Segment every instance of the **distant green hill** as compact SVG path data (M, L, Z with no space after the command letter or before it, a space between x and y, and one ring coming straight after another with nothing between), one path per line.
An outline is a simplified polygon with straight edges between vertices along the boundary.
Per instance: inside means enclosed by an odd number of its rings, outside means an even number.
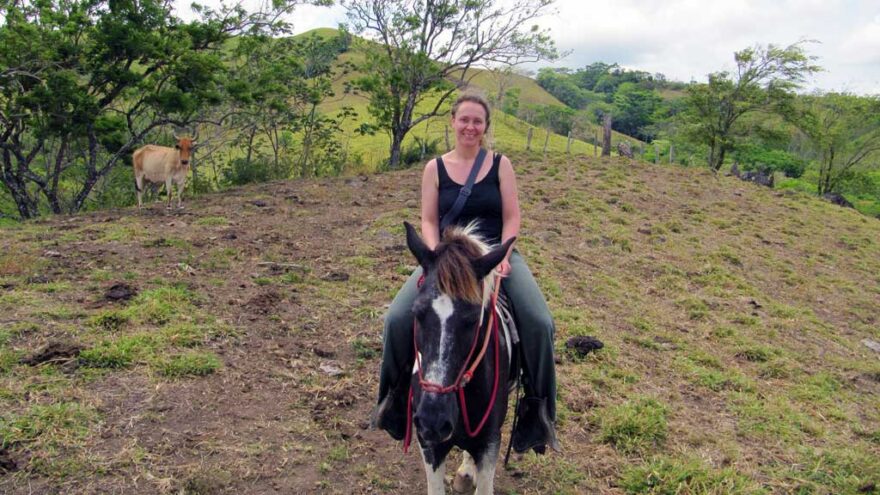
M368 110L368 99L364 95L345 94L345 84L361 75L355 71L342 77L334 83L335 96L321 105L320 110L333 115L346 106L353 108L358 114L357 119L349 119L343 126L345 143L354 159L348 171L352 173L374 171L387 158L390 144L390 136L384 133L368 136L357 135L354 131L362 122L373 120ZM493 147L504 152L526 150L528 132L531 125L515 116L506 114L498 109L493 109L493 125L491 131L494 143ZM511 74L506 89L518 88L520 105L565 105L542 88L532 79L518 74ZM446 129L449 115L431 119L419 125L410 132L404 142L404 148L416 146L416 137L438 143L439 152L445 151ZM542 151L546 139L548 152L564 152L567 147L567 137L551 133L548 138L546 130L534 127L530 150ZM593 126L582 136L573 136L570 148L571 154L590 155L595 153L594 146L586 140L597 135L599 126ZM498 82L497 77L489 71L481 69L473 69L476 73L471 81L471 85L480 88L488 94L497 93ZM338 56L339 63L350 62L356 64L363 61L363 53L358 44L371 42L358 37L350 50ZM330 28L319 28L297 35L297 37L316 35L326 38L336 35L338 30ZM612 139L613 145L622 140L637 142L634 138L615 132Z

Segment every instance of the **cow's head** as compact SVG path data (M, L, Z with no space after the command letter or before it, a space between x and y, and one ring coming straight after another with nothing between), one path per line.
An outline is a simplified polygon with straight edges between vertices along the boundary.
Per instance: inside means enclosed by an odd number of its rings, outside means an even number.
M196 145L197 134L192 136L188 135L181 135L173 134L177 142L175 146L179 153L180 164L184 166L188 166L190 162L192 155Z

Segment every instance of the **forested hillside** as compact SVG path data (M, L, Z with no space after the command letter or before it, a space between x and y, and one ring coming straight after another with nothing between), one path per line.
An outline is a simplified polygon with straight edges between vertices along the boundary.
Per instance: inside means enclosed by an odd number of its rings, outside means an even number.
M543 68L537 75L537 83L566 104L555 112L564 116L571 125L610 118L613 129L649 142L645 159L671 161L689 166L706 166L715 171L732 169L774 178L777 187L845 198L863 214L880 217L880 102L877 95L857 95L842 93L806 93L803 84L808 77L821 69L810 54L811 44L803 42L785 47L769 45L746 48L735 54L736 71L708 73L706 81L677 82L668 80L662 73L653 74L599 61L582 68Z

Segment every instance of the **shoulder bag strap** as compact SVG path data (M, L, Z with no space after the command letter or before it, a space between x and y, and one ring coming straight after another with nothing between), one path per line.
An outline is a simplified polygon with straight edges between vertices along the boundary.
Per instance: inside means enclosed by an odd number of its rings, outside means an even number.
M450 210L442 218L440 224L440 230L441 236L444 229L457 219L467 199L471 193L474 182L487 153L485 149L481 148L475 160L465 185L461 189L457 198Z

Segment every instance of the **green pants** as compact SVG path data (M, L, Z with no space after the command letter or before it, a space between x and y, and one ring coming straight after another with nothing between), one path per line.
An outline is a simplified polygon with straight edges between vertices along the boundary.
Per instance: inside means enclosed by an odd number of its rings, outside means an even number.
M524 359L524 386L526 396L546 398L551 420L556 421L556 384L553 340L555 333L555 326L547 304L533 276L521 255L515 249L510 258L511 272L501 283L508 296L519 334L521 353ZM417 268L395 297L385 317L383 360L380 372L379 391L379 402L390 392L406 393L414 362L412 337L413 319L411 308L417 293L417 284L423 269Z

